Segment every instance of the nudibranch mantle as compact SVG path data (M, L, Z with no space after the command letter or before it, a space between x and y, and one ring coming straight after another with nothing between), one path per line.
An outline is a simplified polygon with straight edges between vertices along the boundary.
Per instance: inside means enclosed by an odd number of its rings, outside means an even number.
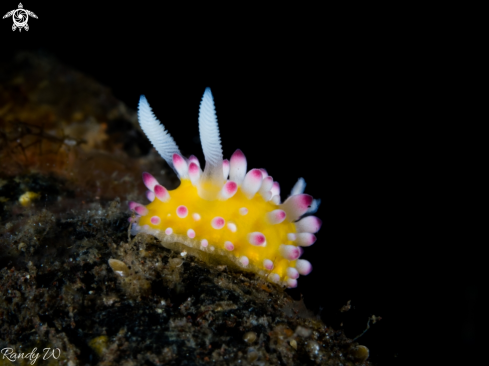
M289 287L296 287L298 277L310 273L313 266L306 260L300 259L304 247L312 245L316 240L314 234L320 229L321 221L310 214L317 210L319 201L304 193L305 181L300 178L287 199L281 204L279 184L263 169L252 169L247 172L247 161L241 150L237 150L229 161L223 159L220 139L213 99L210 89L206 88L201 103L199 113L199 130L206 163L203 172L196 156L183 157L173 139L155 117L145 97L140 98L138 116L141 127L159 153L176 172L182 183L177 189L169 191L158 183L150 173L143 173L143 181L147 188L148 205L129 202L130 209L135 211L131 231L133 235L142 232L153 235L164 244L179 243L233 263L245 270L252 271L274 283Z

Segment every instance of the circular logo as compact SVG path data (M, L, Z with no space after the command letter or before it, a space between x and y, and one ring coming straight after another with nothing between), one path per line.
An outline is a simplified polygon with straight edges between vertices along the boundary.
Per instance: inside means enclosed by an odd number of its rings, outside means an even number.
M28 20L28 13L23 9L16 9L13 14L12 16L14 24L18 27L21 28L25 26L27 24Z

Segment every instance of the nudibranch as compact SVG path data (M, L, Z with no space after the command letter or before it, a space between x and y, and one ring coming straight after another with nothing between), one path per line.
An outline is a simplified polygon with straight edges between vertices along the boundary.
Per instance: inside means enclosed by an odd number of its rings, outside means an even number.
M131 231L133 235L141 232L153 235L168 247L172 243L181 243L195 253L206 252L209 256L225 263L232 262L243 269L254 272L272 282L292 288L297 286L298 276L310 274L312 267L310 262L300 258L304 247L312 245L316 240L315 233L320 229L321 220L311 215L318 209L319 201L304 193L305 180L300 178L285 201L281 204L279 184L263 169L252 169L247 172L247 160L239 148L228 160L223 158L221 143L213 99L210 89L206 88L199 108L199 132L205 159L205 169L201 169L200 162L195 156L183 157L176 143L153 113L144 95L140 97L138 111L138 117L142 129L158 152L175 171L182 183L177 189L169 191L164 187L149 173L143 173L143 181L148 190L146 195L150 203L145 205L129 201L129 208L134 211Z

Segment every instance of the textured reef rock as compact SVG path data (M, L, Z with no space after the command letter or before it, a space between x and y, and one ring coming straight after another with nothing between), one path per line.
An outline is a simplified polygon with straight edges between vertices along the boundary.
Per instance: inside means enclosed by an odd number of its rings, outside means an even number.
M140 179L143 169L159 172L158 179L170 185L175 183L172 175L163 170L138 129L134 112L129 111L104 88L92 80L60 64L50 57L20 52L10 63L0 65L0 349L11 348L17 352L29 352L33 349L60 348L60 359L38 360L36 364L55 365L234 365L368 365L368 350L325 325L299 301L294 301L280 288L253 275L191 257L178 245L172 250L164 248L154 237L143 234L129 236L127 201L142 199L144 192ZM0 358L0 365L10 365L11 361ZM116 123L122 127L119 131L112 127ZM18 364L29 364L28 360L19 360Z

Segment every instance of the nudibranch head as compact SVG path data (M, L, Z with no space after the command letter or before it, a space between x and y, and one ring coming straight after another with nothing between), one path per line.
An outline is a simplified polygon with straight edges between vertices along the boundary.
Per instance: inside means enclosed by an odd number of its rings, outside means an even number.
M315 233L320 229L321 221L310 214L317 210L319 201L304 193L305 181L300 178L287 199L281 204L279 184L263 169L247 170L246 156L238 149L229 160L223 160L221 144L212 95L208 87L202 99L199 114L199 128L206 164L203 172L196 156L183 157L174 141L155 117L145 97L141 96L138 115L141 127L159 153L176 172L182 183L176 190L168 191L150 173L143 173L143 181L148 190L147 197L151 202L147 205L130 202L129 207L137 214L132 223L132 234L142 232L153 235L165 243L180 243L228 262L232 262L245 270L252 271L274 283L289 287L296 287L298 276L310 274L313 266L306 260L300 259L304 247L312 245L316 240Z

